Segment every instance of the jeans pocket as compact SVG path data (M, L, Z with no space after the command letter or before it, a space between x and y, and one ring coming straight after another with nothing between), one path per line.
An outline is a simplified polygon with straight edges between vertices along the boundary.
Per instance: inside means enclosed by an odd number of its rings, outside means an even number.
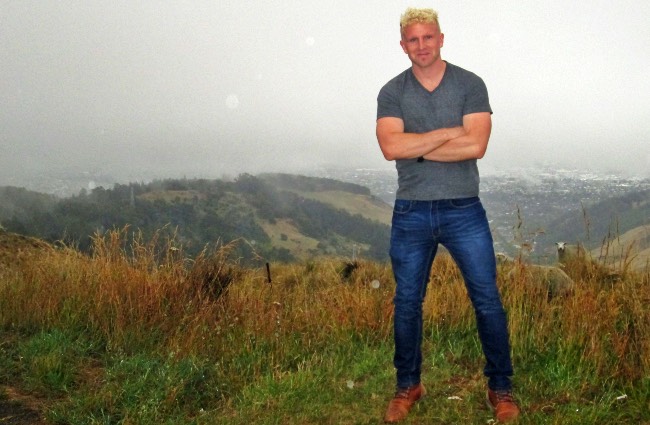
M469 208L481 203L479 197L471 197L469 198L451 199L450 201L450 205L454 208L460 209Z
M394 204L393 213L396 214L405 214L413 210L416 201L410 200L403 200L397 199Z

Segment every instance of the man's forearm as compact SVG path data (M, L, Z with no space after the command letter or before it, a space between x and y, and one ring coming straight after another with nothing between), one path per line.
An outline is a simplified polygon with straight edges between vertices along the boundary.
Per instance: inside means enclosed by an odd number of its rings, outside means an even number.
M403 132L403 128L384 128L378 127L378 138L384 157L388 160L411 159L421 157L434 151L442 146L449 141L460 136L464 133L463 127L447 128L439 129L424 133L407 133Z
M444 162L455 162L472 159L479 159L483 157L485 153L485 149L483 148L482 144L478 143L469 136L462 136L457 138L449 140L448 142L441 145L437 148L423 156L424 159L433 161Z
M463 124L464 132L458 137L454 138L423 156L424 159L433 161L444 162L455 162L473 159L480 159L485 155L491 131L491 118L490 113L483 113L466 114L463 118Z
M395 144L400 147L400 157L394 159L408 159L420 157L437 150L444 146L446 143L461 135L462 127L456 128L446 128L438 129L425 133L418 134L414 133L397 133L393 135Z

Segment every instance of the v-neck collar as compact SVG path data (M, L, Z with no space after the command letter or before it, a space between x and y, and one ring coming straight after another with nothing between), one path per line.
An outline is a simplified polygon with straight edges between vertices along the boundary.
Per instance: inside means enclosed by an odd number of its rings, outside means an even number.
M413 70L413 67L409 68L411 75L416 82L422 90L426 92L427 94L431 95L436 92L438 88L442 85L447 75L448 70L450 65L447 61L443 61L445 62L445 68L442 76L436 87L432 90L431 91L424 86L416 76Z

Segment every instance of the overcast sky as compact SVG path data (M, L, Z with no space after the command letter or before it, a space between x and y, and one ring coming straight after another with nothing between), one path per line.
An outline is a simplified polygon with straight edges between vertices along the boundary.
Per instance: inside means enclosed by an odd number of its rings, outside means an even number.
M335 165L371 168L393 168L382 157L375 138L376 96L383 83L411 65L399 45L399 16L407 6L432 7L438 10L445 39L443 59L477 73L487 84L494 113L492 137L486 157L479 163L482 170L543 164L606 171L620 171L650 178L650 2L643 0L600 1L454 0L433 2L337 0L322 1L286 0L137 1L0 0L0 186L16 174L51 168L100 170L109 174L204 177L263 171L301 171Z

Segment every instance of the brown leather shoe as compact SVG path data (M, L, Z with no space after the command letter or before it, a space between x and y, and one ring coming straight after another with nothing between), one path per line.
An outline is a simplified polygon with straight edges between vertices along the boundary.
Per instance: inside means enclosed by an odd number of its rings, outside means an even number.
M502 423L514 421L519 417L520 410L514 399L511 391L494 391L488 388L487 395L487 404L495 413L496 420Z
M426 394L425 387L420 383L404 389L398 389L393 398L389 403L384 419L384 423L396 423L404 419L408 414L413 405L423 396Z

